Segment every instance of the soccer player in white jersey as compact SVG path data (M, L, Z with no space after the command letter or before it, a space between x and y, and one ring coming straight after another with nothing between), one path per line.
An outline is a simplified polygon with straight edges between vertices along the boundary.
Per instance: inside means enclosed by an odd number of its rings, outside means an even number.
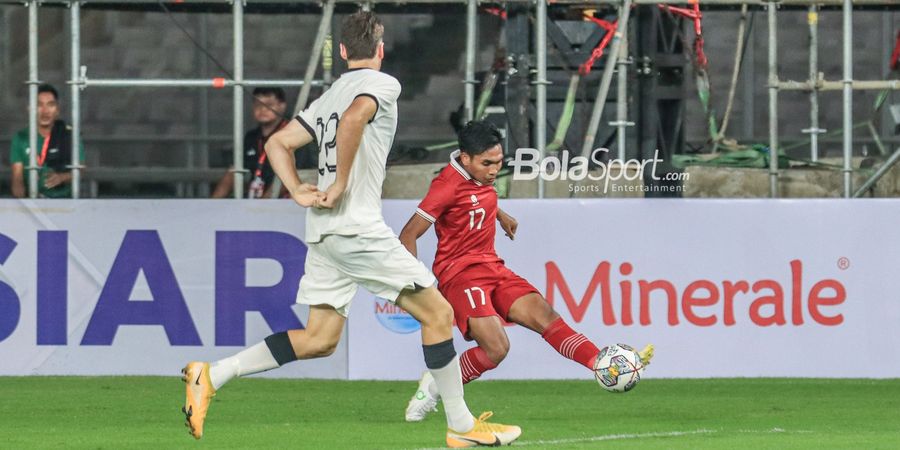
M383 25L372 12L360 12L347 17L343 22L340 52L350 68L330 89L269 140L265 148L274 170L298 205L309 208L306 217L306 242L309 248L296 302L310 306L306 328L277 333L231 357L211 363L191 362L183 370L187 393L183 411L192 436L200 438L211 397L230 379L276 368L291 361L328 356L336 349L353 298L360 285L379 297L389 299L420 321L425 362L433 376L445 406L448 428L445 441L449 447L493 446L512 443L521 433L521 428L487 422L490 412L474 419L464 401L461 372L452 340L453 310L435 287L435 277L405 249L383 219L380 199L386 161L397 125L397 101L401 88L398 80L379 71L384 54ZM317 186L302 183L294 168L294 151L313 140L319 146L319 174Z

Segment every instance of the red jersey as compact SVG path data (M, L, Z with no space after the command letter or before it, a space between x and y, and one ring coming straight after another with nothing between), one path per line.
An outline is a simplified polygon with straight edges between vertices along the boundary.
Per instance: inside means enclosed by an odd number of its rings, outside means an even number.
M472 178L457 160L460 150L451 153L451 161L433 181L426 196L420 203L416 213L433 224L438 238L438 244L433 266L433 272L442 283L450 280L466 267L474 264L490 262L503 262L496 254L494 246L498 205L498 197L492 185L485 185Z

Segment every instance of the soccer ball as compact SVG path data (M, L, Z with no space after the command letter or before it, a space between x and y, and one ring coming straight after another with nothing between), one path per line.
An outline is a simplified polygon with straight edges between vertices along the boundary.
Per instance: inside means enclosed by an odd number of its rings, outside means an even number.
M640 380L644 367L638 354L632 347L622 344L616 344L601 349L594 367L594 374L601 387L608 391L618 393L626 392L634 388Z

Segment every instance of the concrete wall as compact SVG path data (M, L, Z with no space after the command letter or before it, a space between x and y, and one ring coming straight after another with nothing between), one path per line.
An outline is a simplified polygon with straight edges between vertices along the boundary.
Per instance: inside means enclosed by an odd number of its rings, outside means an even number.
M684 170L688 177L684 184L684 197L715 198L765 198L770 196L769 187L769 174L767 169L741 169L692 166ZM843 173L839 170L795 168L779 171L779 197L790 198L838 198L843 196ZM900 167L894 166L870 191L866 196L881 197L900 197ZM855 171L852 178L853 192L874 173L875 169L858 169L861 158L854 158ZM840 164L839 160L827 159L831 164Z

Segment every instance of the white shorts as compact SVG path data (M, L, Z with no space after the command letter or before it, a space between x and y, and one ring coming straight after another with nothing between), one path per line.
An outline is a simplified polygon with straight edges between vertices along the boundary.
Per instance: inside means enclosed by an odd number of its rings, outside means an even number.
M360 285L376 296L394 302L404 289L413 289L433 286L437 282L432 273L404 247L396 236L378 237L327 235L318 243L309 244L305 265L305 272L300 281L296 302L308 305L329 305L346 318L349 314L350 304Z

